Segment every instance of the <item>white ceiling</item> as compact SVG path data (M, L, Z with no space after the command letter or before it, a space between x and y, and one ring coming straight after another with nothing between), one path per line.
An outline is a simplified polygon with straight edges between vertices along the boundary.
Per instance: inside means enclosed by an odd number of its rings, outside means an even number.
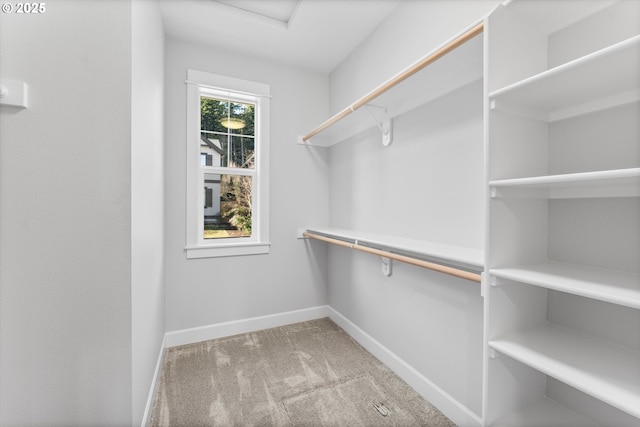
M234 51L277 61L321 72L330 72L387 17L401 0L164 0L160 2L166 33L171 37L190 42Z

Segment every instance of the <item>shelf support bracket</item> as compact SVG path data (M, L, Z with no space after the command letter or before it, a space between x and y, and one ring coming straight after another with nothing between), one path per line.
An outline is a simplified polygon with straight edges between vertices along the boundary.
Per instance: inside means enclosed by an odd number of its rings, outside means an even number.
M386 277L390 277L392 274L392 264L393 260L392 259L381 256L380 257L382 274Z
M21 108L28 108L28 86L25 82L1 79L0 82L0 105L4 105Z
M385 118L381 120L378 120L371 111L369 107L374 107L380 109L382 109L385 114L387 111L386 107L379 106L371 104L365 104L365 108L372 118L375 124L381 132L382 136L382 145L386 147L390 145L393 140L393 118Z
M390 145L393 140L393 122L391 118L389 118L382 121L381 132L382 130L382 145L386 147Z
M489 278L489 283L491 287L498 287L502 284L500 279L494 276L490 275Z

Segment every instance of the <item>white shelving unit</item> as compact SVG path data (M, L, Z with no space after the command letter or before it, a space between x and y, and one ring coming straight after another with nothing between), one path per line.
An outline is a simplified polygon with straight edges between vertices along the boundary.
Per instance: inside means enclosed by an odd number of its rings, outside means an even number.
M489 426L580 426L589 425L640 426L640 177L640 18L640 2L545 1L515 0L488 17L487 64L487 134L489 209L485 294L485 337L486 341L484 423Z

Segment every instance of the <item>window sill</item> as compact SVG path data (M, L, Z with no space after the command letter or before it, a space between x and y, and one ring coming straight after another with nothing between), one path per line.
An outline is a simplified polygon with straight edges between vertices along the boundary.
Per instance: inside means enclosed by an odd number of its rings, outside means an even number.
M270 242L253 242L251 243L245 243L225 244L191 247L185 248L187 259L209 258L233 256L268 254L270 250Z

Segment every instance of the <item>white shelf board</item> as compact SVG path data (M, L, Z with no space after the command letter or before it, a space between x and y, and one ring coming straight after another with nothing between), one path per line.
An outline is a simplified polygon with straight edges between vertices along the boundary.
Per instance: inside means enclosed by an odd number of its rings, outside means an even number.
M636 274L554 262L522 267L492 269L488 272L494 277L516 281L585 297L633 308L640 309L640 275Z
M427 258L433 258L459 264L477 271L482 271L484 263L484 254L482 250L457 246L446 244L386 235L382 234L335 228L326 227L308 227L307 231L342 240L353 241L357 240L360 244L364 244L378 248L386 248L393 252L415 254Z
M490 93L489 97L493 108L508 111L550 121L557 120L626 103L640 100L640 34L575 60L546 71Z
M597 197L640 197L640 168L629 168L627 169L609 170L589 172L508 179L490 181L489 184L492 189L492 197L520 197L529 195L533 197L550 198ZM546 190L529 193L518 191L518 190Z
M636 417L640 417L640 353L614 345L605 342L586 335L573 332L569 329L547 323L539 327L522 332L513 333L496 340L489 341L489 346L495 350L598 399Z
M544 427L597 427L596 423L547 397L542 397L541 399L519 410L504 416L491 425L491 427L527 427L531 426Z
M456 90L481 79L483 75L483 37L479 35L471 39L386 92L380 95L368 106L361 107L326 129L306 142L302 142L301 137L298 142L303 145L322 146L328 147L343 141L374 127L383 120L397 117L417 108Z

